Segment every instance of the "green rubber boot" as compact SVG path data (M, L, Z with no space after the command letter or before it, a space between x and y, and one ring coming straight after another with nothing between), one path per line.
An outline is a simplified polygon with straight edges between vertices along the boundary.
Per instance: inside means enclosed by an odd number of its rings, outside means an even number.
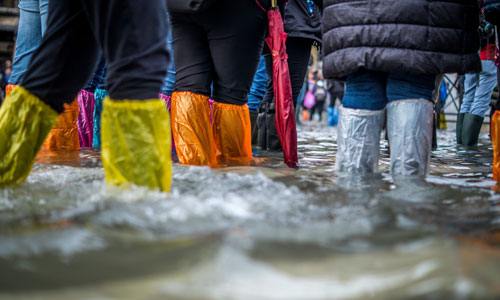
M462 132L464 116L466 114L462 113L460 113L457 115L456 132L456 138L457 144L462 145Z
M480 116L471 114L464 114L464 117L462 127L462 139L463 145L468 146L475 146L478 142L479 135L480 133L484 118Z

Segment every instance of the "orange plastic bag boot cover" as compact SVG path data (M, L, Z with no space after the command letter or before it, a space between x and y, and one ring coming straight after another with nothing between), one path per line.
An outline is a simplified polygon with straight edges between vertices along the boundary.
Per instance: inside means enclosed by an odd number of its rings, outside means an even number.
M54 128L50 131L49 135L44 143L44 148L52 151L64 149L65 150L80 150L78 131L77 125L76 123L78 118L79 108L78 102L76 98L71 104L65 104L63 113L59 117L58 121Z
M183 164L192 165L200 165L216 166L215 147L211 129L210 114L210 109L208 100L208 96L201 95L189 92L174 92L172 96L171 108L172 122L172 129L179 161Z
M230 164L239 164L248 165L252 157L251 140L251 124L248 106L246 104L242 106L222 103L214 102L213 107L213 132L216 143L217 151L217 157L220 163L226 162Z
M19 85L15 85L9 84L6 86L6 93L5 97L9 96L9 95L13 90L13 89L17 87Z
M500 179L500 111L495 111L491 119L491 136L493 148L493 179L498 182Z

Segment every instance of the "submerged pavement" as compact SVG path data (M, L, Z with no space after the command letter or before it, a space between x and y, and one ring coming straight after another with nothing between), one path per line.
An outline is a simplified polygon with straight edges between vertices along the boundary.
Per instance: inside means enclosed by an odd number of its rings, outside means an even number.
M438 148L432 155L430 174L425 181L418 178L392 178L388 173L389 161L387 145L382 141L380 174L365 176L335 175L336 129L316 125L299 127L300 170L288 169L281 161L281 154L255 151L255 166L214 169L174 165L172 192L168 195L135 187L130 190L106 187L98 153L90 149L77 152L41 153L27 182L15 188L0 190L0 299L132 299L136 300L167 299L287 299L499 299L500 293L500 196L492 190L491 170L492 150L487 134L482 134L479 148L456 147L453 131L438 131Z

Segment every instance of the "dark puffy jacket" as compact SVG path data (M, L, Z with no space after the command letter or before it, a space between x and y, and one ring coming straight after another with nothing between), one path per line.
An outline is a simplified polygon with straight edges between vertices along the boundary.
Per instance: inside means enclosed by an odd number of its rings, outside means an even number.
M484 5L484 11L486 20L491 23L495 25L500 25L500 0L485 0Z
M479 9L477 0L328 0L324 0L323 24L324 74L326 78L344 77L360 69L389 72L403 72L417 74L430 74L479 72L481 68L478 52L479 48L478 26L479 22Z
M322 6L321 1L314 1L314 9L313 14L310 14L306 0L289 0L288 4L285 7L285 32L291 37L309 38L314 40L320 44L322 40L321 27L321 20Z

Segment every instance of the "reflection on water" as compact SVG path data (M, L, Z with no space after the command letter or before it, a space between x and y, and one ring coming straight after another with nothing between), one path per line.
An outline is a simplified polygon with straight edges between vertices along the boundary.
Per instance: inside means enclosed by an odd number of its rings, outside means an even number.
M243 299L459 299L497 299L500 295L500 197L491 190L491 145L484 135L478 148L456 148L452 132L439 132L439 149L433 152L431 173L428 178L392 178L388 173L389 160L386 142L382 143L381 174L362 176L336 175L333 170L336 150L335 129L309 126L299 130L300 170L286 169L279 153L256 151L252 167L231 167L215 169L175 165L172 191L170 196L137 187L127 191L105 186L99 153L92 149L73 152L41 153L27 182L15 188L0 190L0 299Z

